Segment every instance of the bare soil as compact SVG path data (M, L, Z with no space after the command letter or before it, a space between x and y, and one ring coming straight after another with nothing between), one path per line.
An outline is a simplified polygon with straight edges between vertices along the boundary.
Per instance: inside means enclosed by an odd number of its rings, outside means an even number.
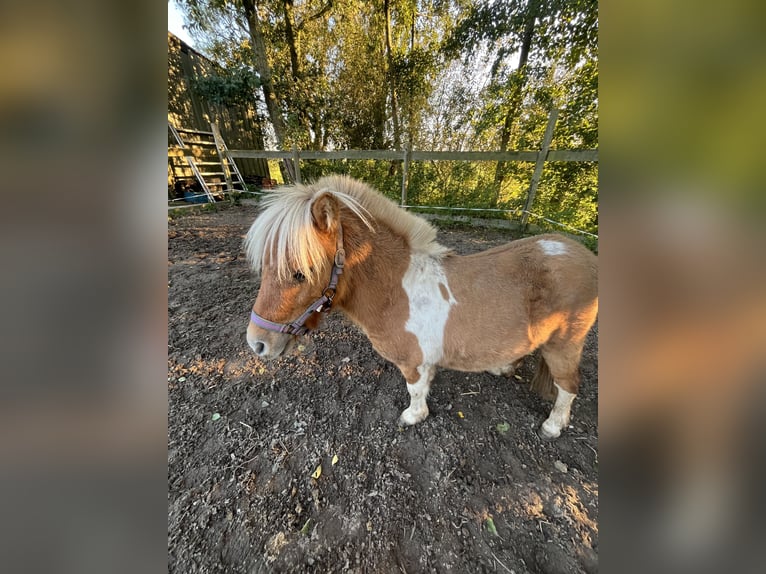
M397 418L410 400L398 369L378 356L364 336L338 312L328 315L321 329L308 336L303 353L264 364L251 353L244 339L249 313L258 289L241 252L242 239L257 212L252 205L182 216L169 222L168 259L169 296L168 397L168 536L170 572L361 572L439 572L592 573L598 570L597 331L590 334L581 367L583 383L572 410L572 424L556 442L542 442L535 433L552 406L527 390L536 360L528 356L514 378L442 370L436 376L429 399L430 418L412 428L398 429ZM512 239L508 231L459 229L440 230L439 240L462 254L479 251Z

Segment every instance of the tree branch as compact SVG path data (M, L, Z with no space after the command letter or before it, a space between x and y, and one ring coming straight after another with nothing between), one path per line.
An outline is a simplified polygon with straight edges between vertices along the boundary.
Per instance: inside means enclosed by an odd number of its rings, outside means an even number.
M317 19L321 17L333 7L333 0L329 0L326 4L314 14L303 19L300 23L296 24L295 29L300 32L304 27L306 23Z

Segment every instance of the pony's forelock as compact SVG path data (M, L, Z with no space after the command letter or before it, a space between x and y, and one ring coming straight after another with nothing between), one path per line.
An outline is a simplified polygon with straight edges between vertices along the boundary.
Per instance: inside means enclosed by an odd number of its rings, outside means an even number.
M315 200L328 193L356 216L370 231L374 232L373 219L387 223L394 230L406 236L413 249L439 256L448 250L435 242L436 230L425 221L405 211L361 182L345 176L328 176L311 185L297 185L280 189L269 193L262 199L260 213L246 235L244 246L246 255L255 273L260 274L266 258L275 266L279 280L286 280L297 271L302 272L309 282L314 282L325 270L329 262L312 219L312 207Z

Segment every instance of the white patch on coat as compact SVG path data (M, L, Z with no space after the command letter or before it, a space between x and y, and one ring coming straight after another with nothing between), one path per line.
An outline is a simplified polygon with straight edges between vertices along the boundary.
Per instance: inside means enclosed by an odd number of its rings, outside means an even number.
M569 424L571 407L573 401L576 395L563 390L556 382L554 384L558 390L555 403L548 418L542 425L542 430L549 438L555 438L559 436L562 429Z
M541 247L546 255L561 255L566 253L567 249L565 244L556 240L542 239L538 241L538 242Z
M404 328L417 337L423 356L422 365L435 365L442 359L443 351L444 331L451 307L457 303L451 291L443 268L439 260L424 254L415 253L411 255L410 264L402 280L402 284L409 301L409 317ZM444 297L440 283L449 297Z

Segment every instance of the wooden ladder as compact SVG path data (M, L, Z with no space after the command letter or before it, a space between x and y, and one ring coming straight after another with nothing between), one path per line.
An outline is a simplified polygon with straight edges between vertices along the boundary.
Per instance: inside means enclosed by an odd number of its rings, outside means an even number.
M177 128L169 122L168 126L176 142L180 148L190 168L210 202L215 202L217 198L222 198L226 193L246 191L246 186L242 176L227 147L216 124L211 122L211 131L206 131Z

